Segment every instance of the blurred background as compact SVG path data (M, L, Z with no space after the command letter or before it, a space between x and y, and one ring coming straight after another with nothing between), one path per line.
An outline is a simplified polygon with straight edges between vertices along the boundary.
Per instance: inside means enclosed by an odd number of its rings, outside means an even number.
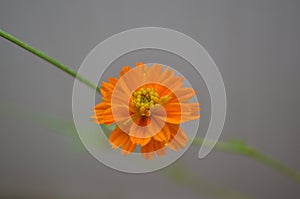
M4 30L77 70L85 57L97 44L112 35L128 29L149 26L163 27L177 30L188 35L198 41L209 53L219 68L226 87L228 102L227 118L221 140L238 138L266 154L294 169L300 171L299 142L300 136L299 108L300 94L300 23L300 2L296 0L281 1L277 0L253 1L221 0L180 0L156 0L150 1L128 0L95 1L58 0L46 1L30 0L26 1L0 0L0 27ZM243 156L225 152L214 151L201 161L197 157L199 147L191 147L180 159L170 166L160 171L141 175L121 173L103 165L93 158L81 145L72 122L72 90L74 79L51 65L1 38L0 39L0 123L1 127L0 140L0 198L54 198L78 199L83 198L146 198L270 198L275 199L300 197L300 186L295 181L256 161Z

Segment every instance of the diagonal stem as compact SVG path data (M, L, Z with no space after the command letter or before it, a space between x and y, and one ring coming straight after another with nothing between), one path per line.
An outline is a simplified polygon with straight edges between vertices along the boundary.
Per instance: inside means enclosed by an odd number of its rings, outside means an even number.
M243 141L237 139L233 139L225 142L219 141L218 142L214 147L215 150L223 151L233 153L239 154L253 159L289 177L298 183L300 183L300 173L297 171L291 168L276 160L275 160L261 152L252 147ZM200 146L204 143L202 138L198 137L194 139L192 144L195 146ZM210 143L205 143L207 144L209 145Z
M0 29L0 36L23 48L28 51L46 61L50 63L56 67L67 73L73 77L77 79L91 88L99 92L99 87L92 83L88 80L81 76L75 71L58 61L41 51L20 40L12 35Z

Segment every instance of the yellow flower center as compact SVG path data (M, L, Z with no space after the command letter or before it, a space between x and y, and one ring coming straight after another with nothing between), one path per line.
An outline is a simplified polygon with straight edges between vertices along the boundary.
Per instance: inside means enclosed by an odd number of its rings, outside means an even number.
M150 116L150 108L152 107L159 102L159 95L153 88L149 88L145 89L146 88L141 88L132 94L132 104L136 109L142 116Z
M167 103L171 98L171 96L165 95L167 96L160 97L156 90L152 88L141 88L132 93L132 102L131 102L133 106L140 115L143 116L149 117L151 112L150 111L151 108L158 104L163 105Z

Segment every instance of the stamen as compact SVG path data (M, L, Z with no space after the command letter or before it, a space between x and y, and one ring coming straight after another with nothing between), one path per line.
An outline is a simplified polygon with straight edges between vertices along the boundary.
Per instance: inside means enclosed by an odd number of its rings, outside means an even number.
M169 102L169 101L172 97L168 95L164 95L166 96L161 97L160 102L161 105L164 105Z
M138 113L143 116L149 117L151 113L150 111L151 107L152 107L162 102L166 103L167 102L169 98L165 98L167 97L165 95L164 98L159 99L159 95L155 89L151 88L140 88L140 89L132 93L132 99L131 103L135 108Z

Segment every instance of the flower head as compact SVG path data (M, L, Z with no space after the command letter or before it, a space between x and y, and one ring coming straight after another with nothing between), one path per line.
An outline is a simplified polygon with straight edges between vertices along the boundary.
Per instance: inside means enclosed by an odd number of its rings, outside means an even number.
M189 102L190 99L195 95L195 91L191 88L182 88L183 77L175 76L173 71L168 68L164 69L160 64L154 64L150 67L142 63L137 63L135 69L125 65L120 72L119 78L108 78L108 82L103 82L100 89L102 96L102 102L96 105L94 109L95 115L93 116L95 123L109 125L115 123L117 124L115 129L110 133L109 140L113 148L121 148L121 153L127 155L135 150L137 146L140 146L140 151L145 159L153 159L155 153L160 157L166 153L166 147L176 151L180 148L184 148L188 139L184 131L180 128L180 124L189 121L194 120L199 118L199 103Z

